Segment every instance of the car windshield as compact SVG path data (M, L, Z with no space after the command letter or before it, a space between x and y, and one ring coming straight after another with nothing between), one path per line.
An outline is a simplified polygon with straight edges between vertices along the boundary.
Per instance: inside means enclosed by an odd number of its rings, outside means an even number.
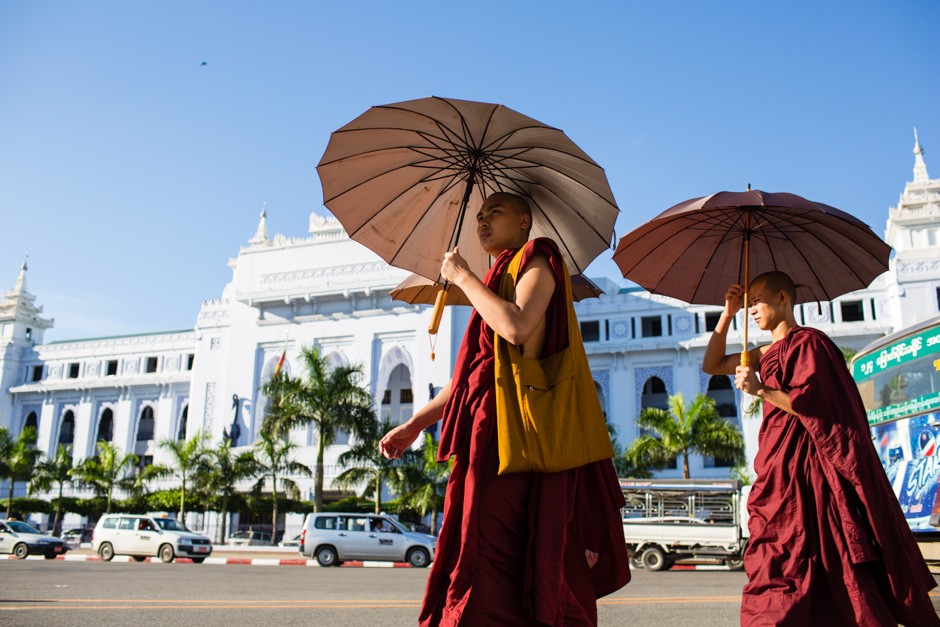
M188 529L182 524L178 522L174 519L168 518L157 518L156 521L160 528L165 530L169 530L188 531Z
M27 524L17 521L7 521L6 524L9 529L14 532L19 533L25 533L40 534L40 532L34 528Z

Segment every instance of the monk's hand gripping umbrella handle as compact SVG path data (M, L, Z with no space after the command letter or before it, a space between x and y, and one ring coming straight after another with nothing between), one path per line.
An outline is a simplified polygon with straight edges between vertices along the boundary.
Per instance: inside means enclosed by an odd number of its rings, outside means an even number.
M428 329L429 336L436 336L447 300L447 294L448 284L445 284L443 288L438 292ZM435 350L436 338L430 339L431 343L431 360L435 360Z

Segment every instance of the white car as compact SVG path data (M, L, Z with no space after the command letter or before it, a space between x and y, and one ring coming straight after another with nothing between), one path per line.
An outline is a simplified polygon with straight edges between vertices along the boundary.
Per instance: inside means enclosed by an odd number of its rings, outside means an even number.
M117 554L129 555L136 561L142 561L149 556L159 556L164 563L172 562L177 556L191 558L194 563L200 564L212 553L212 545L210 539L202 535L191 532L173 518L159 516L120 514L105 514L98 522L95 528L92 547L104 561L109 561Z
M58 555L66 553L69 549L67 543L61 539L45 535L29 525L20 521L0 519L0 553L9 553L22 560L31 554L42 554L48 559L55 559Z
M346 560L366 560L406 562L415 567L427 567L434 558L437 538L431 535L409 531L397 521L386 516L355 513L309 513L306 518L302 535L301 553L316 558L321 567L339 566Z

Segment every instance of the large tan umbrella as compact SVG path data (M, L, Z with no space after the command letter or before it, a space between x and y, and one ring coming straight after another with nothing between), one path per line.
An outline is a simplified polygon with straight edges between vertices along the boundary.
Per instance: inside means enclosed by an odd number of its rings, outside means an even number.
M749 189L745 192L722 192L681 202L623 236L614 254L614 260L625 276L653 293L666 295L691 303L723 305L725 292L732 283L741 283L747 289L750 278L774 270L786 272L797 285L796 303L826 300L866 287L888 268L889 247L863 222L839 209L789 193L771 193ZM747 365L747 323L745 323L742 365ZM748 298L745 290L744 301L746 311Z
M441 284L416 274L412 274L389 292L392 299L412 304L434 304L438 293L441 288ZM597 298L604 293L599 286L582 274L571 275L572 298L575 302L590 298ZM471 306L470 301L457 286L453 285L449 288L447 303L451 305L460 305Z
M437 281L444 253L459 245L473 272L482 277L492 262L481 249L476 235L475 216L485 197L495 192L510 192L527 198L533 210L532 237L549 237L559 246L572 274L582 273L593 259L610 246L618 210L603 169L560 131L501 105L434 97L373 107L334 133L318 166L326 205L341 222L351 238L367 246L390 264Z

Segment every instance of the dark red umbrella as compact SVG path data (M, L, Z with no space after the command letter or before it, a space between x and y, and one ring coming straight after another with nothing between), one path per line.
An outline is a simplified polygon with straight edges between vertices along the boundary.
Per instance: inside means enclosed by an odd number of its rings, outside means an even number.
M613 258L625 277L654 293L670 296L689 303L722 305L729 285L739 283L747 287L750 277L774 270L786 272L797 285L797 302L831 300L843 294L867 287L876 277L888 270L889 247L864 223L841 210L788 193L747 192L723 192L679 203L622 237ZM747 327L745 323L744 339L746 347Z

